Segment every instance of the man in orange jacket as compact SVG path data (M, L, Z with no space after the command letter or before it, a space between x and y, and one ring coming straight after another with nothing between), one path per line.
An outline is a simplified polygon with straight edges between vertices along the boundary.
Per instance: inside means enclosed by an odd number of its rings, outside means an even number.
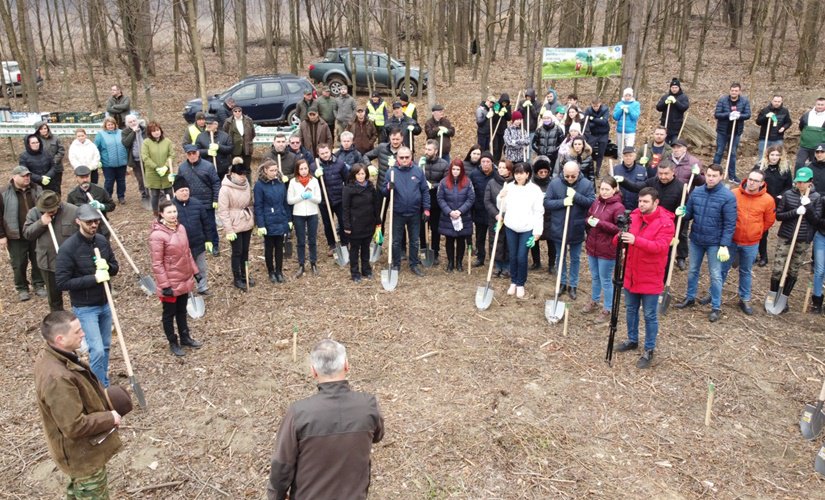
M775 222L775 203L772 197L768 192L764 180L764 172L756 169L749 172L747 179L742 181L741 186L732 190L737 202L737 220L733 238L733 258L722 264L722 277L724 283L734 260L738 257L739 267L739 307L746 315L752 315L753 311L750 304L752 281L752 269L758 253L758 245L762 234L768 231Z

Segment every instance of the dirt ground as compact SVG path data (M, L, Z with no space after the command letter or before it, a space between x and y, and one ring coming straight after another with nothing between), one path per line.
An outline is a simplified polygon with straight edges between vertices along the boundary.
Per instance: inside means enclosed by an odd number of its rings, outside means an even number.
M429 269L425 278L416 278L403 267L396 291L384 292L378 279L354 285L330 257L320 260L321 276L291 280L297 262L286 262L287 284L276 286L266 281L261 239L255 238L251 273L259 282L248 295L231 287L228 247L208 264L212 291L205 318L189 323L194 336L206 345L178 360L169 353L161 330L159 301L142 295L120 252L121 274L112 282L119 293L116 302L135 372L148 400L148 409L136 409L124 419L121 434L125 446L108 467L113 498L263 498L276 429L289 403L314 393L305 358L313 343L329 336L347 344L355 388L377 394L386 422L386 438L373 448L372 498L558 498L562 497L749 498L823 498L823 482L811 465L822 440L804 442L797 427L803 405L815 398L825 373L824 319L799 313L809 275L807 266L791 299L791 313L770 318L760 306L767 290L768 268L757 268L754 281L755 315L747 318L736 309L735 272L725 289L722 321L710 325L705 307L670 312L662 320L654 368L645 372L635 369L638 354L617 353L611 369L604 361L608 328L579 313L589 293L589 271L583 262L579 300L570 302L569 332L563 337L562 325L548 325L542 311L556 281L544 271L529 273L527 301L506 297L506 280L494 279L495 300L489 311L477 312L474 293L484 281L483 270L449 275L442 269ZM31 365L43 343L37 328L48 307L44 299L16 303L8 265L0 267L7 328L0 340L1 371L0 481L3 498L58 498L67 480L49 458L37 410ZM692 101L691 113L711 121L713 104L731 80L742 80L756 114L774 90L762 72L752 82L740 77L747 62L731 66L729 54L716 48L707 55L698 87L684 86ZM180 114L185 100L194 94L190 72L174 74L168 54L158 58L154 98L159 120L176 141L184 129ZM468 69L458 69L458 84L437 89L458 131L453 156L463 156L476 136L472 116L479 94ZM142 271L149 271L146 243L151 215L140 208L132 181L126 207L118 207L111 218ZM643 130L649 133L658 116L651 112L653 98L664 92L679 62L653 56L649 79L655 89L642 92ZM79 93L61 103L59 81L45 84L42 108L89 109L91 98ZM521 59L511 55L515 71L493 71L491 91L519 94ZM815 92L790 83L780 87L795 119L812 104ZM217 57L209 54L210 90L233 83L232 67L219 74ZM113 341L110 369L113 383L128 385L122 355ZM708 382L717 385L710 427L704 424ZM744 140L740 173L752 164L756 144ZM102 94L113 80L127 81L123 74L105 76L99 68L95 76ZM676 299L684 297L686 272L676 272L673 285ZM251 72L262 72L260 51L251 52ZM290 341L294 327L298 333L298 360L293 362ZM588 100L595 83L582 81L578 93ZM83 89L91 75L77 74L71 77ZM556 85L562 96L573 89L571 81ZM614 103L619 86L611 84L608 101ZM717 47L726 45L721 34L710 34ZM14 161L4 141L4 164ZM626 336L622 313L617 337ZM430 115L421 105L421 122Z

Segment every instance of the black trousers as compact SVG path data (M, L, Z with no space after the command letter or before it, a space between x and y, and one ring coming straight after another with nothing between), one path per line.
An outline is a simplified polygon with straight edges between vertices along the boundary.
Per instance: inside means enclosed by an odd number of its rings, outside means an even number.
M449 264L457 265L462 262L465 254L465 249L466 237L457 237L445 236L446 244L446 253Z
M441 209L436 200L437 192L437 188L429 189L431 203L430 214L430 219L428 224L422 223L420 229L420 233L419 237L422 244L425 240L425 234L427 226L429 226L430 234L426 236L428 247L433 250L435 257L439 256L440 242L440 233L438 225L441 213Z
M352 277L357 277L363 275L367 275L372 273L371 266L369 262L370 252L370 236L365 238L350 238L349 242L350 254L350 268ZM360 273L359 270L359 260L360 262Z
M245 268L245 264L249 258L249 248L252 230L237 233L237 238L231 242L231 263L233 276L237 278L245 276L244 270Z
M188 337L189 333L187 321L187 314L186 310L188 301L188 295L184 294L176 297L175 302L162 302L163 307L162 314L162 324L167 340L172 344L178 343L178 338L175 333L174 324L176 322L181 339Z
M556 258L556 254L555 245L549 240L543 240L547 246L548 264L548 269L552 269L555 263ZM532 258L534 263L541 263L541 253L540 249L542 240L540 240L530 249Z
M765 231L763 234L758 247L758 259L762 259L767 261L768 257L768 249L767 251L769 231Z
M64 310L62 293L58 290L55 279L55 273L51 271L41 269L40 272L44 279L44 282L48 297L49 307L50 311L60 311Z
M268 273L274 273L272 272L282 273L283 269L283 261L284 235L266 235L264 238L264 243L265 261ZM274 266L273 263L273 255L274 257Z

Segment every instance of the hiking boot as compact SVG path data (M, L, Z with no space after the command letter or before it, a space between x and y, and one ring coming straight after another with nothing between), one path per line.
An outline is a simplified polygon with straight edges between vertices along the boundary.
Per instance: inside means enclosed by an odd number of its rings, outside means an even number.
M304 274L305 270L304 265L300 265L294 276L295 279L297 279L301 277Z
M681 302L674 306L678 309L682 309L689 308L695 306L695 299L692 299L686 298Z
M816 314L822 314L823 296L812 296L812 300L811 313Z
M472 266L473 267L480 267L484 266L484 260L477 258L473 261Z
M176 342L174 343L170 343L169 346L170 351L177 357L181 357L185 356L185 354L180 345Z
M582 308L581 313L586 314L596 311L599 307L598 303L591 300L592 301L589 301L587 305L586 305Z
M363 274L363 278L369 280L373 279L373 274L372 272L368 272Z
M638 342L633 342L629 340L625 340L619 344L615 349L618 352L625 352L630 350L634 350L638 348Z
M19 301L23 302L31 299L31 297L28 291L27 290L23 290L18 292Z
M459 272L463 272L464 270L462 261L459 261L456 266L456 270Z
M351 278L354 283L361 283L362 279L360 275L352 275Z
M576 300L577 296L577 288L575 287L568 287L568 288L567 292L572 301L573 300Z
M538 261L534 261L530 268L530 270L536 270L541 268L541 262L537 260Z
M190 347L194 349L198 349L202 347L202 343L192 338L188 333L180 334L180 345L183 346Z
M218 244L213 244L213 246L212 255L216 257L220 255L220 251L217 245Z
M652 362L654 355L654 350L646 350L639 359L636 365L638 369L644 369L649 368Z
M684 271L686 268L686 263L685 259L683 259L677 258L676 264L678 268L680 271Z
M199 290L198 293L199 295L208 296L212 293L208 290L210 289Z
M436 266L440 265L440 261L438 255L436 254L433 259L433 266Z
M567 292L568 288L566 284L561 284L560 287L559 292L559 296L561 296Z
M761 257L757 262L757 266L759 267L763 267L767 266L768 262L768 261L767 257Z
M611 311L605 310L607 309L602 309L598 315L595 320L595 323L599 324L603 324L609 322L611 317Z
M744 313L747 315L753 315L753 310L750 304L750 301L745 301L740 299L739 303L739 307L742 311Z
M709 293L704 296L697 301L701 305L707 305L711 303L712 302L712 298L710 294L711 293Z
M423 271L417 266L411 266L411 268L410 268L413 274L414 274L417 276L422 277L425 275Z
M48 293L43 285L38 287L35 287L34 294L39 297L44 298L48 296Z
M235 287L241 290L246 292L247 290L246 284L245 280L244 280L239 277L238 277L234 279L233 284Z
M711 323L715 322L719 320L721 316L721 311L718 309L713 309L709 314L708 318Z
M454 266L453 261L448 261L446 268L446 272L449 273L453 272L454 268Z

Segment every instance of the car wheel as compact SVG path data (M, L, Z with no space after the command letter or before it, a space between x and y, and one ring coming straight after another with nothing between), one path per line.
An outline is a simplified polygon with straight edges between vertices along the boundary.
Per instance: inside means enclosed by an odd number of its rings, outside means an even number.
M6 96L12 98L10 97L15 97L15 90L13 85L7 85L5 91Z
M296 109L292 109L287 115L287 124L290 126L299 126L301 121Z
M327 84L330 91L331 95L336 97L340 94L341 88L346 87L346 83L341 77L337 76L333 76L328 79Z
M403 89L406 94L411 97L415 96L417 94L418 86L416 81L412 79L409 80L409 85L404 86L405 80L402 79L397 88Z

